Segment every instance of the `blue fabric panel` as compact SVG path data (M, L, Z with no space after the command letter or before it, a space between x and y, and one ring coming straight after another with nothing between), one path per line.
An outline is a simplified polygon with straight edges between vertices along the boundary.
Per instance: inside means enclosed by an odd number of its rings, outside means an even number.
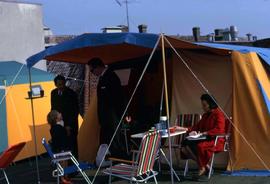
M259 81L258 79L257 82L259 86L261 92L263 96L265 104L268 110L268 111L270 115L270 99L269 99L265 90ZM268 90L270 90L269 88Z
M64 173L65 175L68 174L74 173L78 171L78 168L74 165L72 166L71 166L64 168ZM95 165L87 163L79 163L79 166L83 171L86 170L94 169L95 167Z
M8 141L7 128L7 124L6 107L6 99L4 99L2 103L0 105L0 152L3 152L8 146ZM4 89L0 89L0 100L2 100L2 98L3 98L5 94L5 90Z
M28 68L24 65L20 63L13 61L8 61L4 62L0 62L0 85L4 85L4 79L9 87L11 84L18 71L20 71L21 67L23 67L21 71L16 79L13 84L24 84L29 82L29 73ZM35 68L31 68L32 82L42 82L49 81L53 80L54 76L54 75L51 74L42 70L40 70Z
M233 171L232 174L230 171L226 171L224 174L224 175L235 176L255 176L260 177L258 176L264 177L268 177L270 176L270 172L266 170L241 170L237 171Z
M196 43L196 44L210 47L217 48L232 50L241 52L242 53L256 52L270 67L270 49L268 48L261 48L257 47L243 46L234 45L226 44L208 43Z

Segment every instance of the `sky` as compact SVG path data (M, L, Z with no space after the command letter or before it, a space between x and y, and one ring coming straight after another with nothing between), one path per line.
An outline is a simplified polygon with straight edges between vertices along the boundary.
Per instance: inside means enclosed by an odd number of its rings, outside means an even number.
M240 36L245 36L248 32L261 38L270 37L270 0L129 0L130 32L137 32L137 26L140 24L148 24L148 32L155 33L163 32L169 34L192 35L192 27L199 26L201 29L201 34L206 35L213 32L214 28L225 28L233 25L237 26ZM28 0L28 2L41 3L43 7L44 24L51 28L54 34L81 34L87 32L101 32L101 28L108 26L115 26L121 24L126 24L126 16L125 5L119 6L115 0ZM121 3L125 0L119 0Z

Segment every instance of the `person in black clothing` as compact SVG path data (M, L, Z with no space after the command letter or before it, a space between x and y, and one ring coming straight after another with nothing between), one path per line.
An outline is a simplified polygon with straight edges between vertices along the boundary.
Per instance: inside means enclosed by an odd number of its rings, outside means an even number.
M68 138L66 130L64 127L64 121L63 121L61 113L55 110L52 110L47 116L47 120L51 127L50 129L51 139L51 144L52 150L54 153L58 153L62 152L70 150L69 149L67 139ZM61 178L61 183L66 184L70 184L72 183L68 177L66 176L62 177ZM61 167L67 167L68 164L67 161L62 161L59 163L63 166Z
M54 80L56 87L56 89L52 90L51 95L51 110L55 110L62 114L63 120L65 123L64 127L66 128L67 134L67 138L70 149L73 154L77 159L78 157L78 145L77 141L78 129L78 124L79 106L77 94L71 89L65 86L66 81L64 77L59 75L54 79Z
M100 134L100 144L109 144L124 111L125 105L126 105L124 92L122 88L120 79L111 69L105 66L101 59L97 58L92 58L88 63L91 68L91 72L97 76L99 76L99 81L97 87L98 109L98 114L99 122L101 127ZM118 130L110 148L111 155L117 157L126 157L125 153L124 140L119 131Z

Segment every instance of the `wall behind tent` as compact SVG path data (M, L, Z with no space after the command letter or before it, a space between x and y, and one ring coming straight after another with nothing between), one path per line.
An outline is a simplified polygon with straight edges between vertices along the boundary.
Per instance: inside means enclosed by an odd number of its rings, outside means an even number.
M181 51L180 54L188 64L192 70L198 77L206 87L213 96L215 97L219 104L225 111L230 117L232 113L232 65L231 60L229 56L222 56L209 53L205 52L191 51ZM186 67L181 60L180 61L174 53L173 58L173 76L172 93L171 120L171 124L174 125L178 114L192 114L194 113L201 114L203 113L201 107L200 96L205 93L206 93L201 86L192 75L190 71ZM227 159L223 157L224 158L220 158L219 164L225 166L227 163ZM174 157L178 162L180 155L178 151Z
M7 87L8 92L6 98L7 119L8 141L9 146L16 144L23 141L27 141L26 145L20 154L16 158L16 160L21 160L25 158L31 157L35 155L33 133L31 107L30 100L26 99L29 88L29 84L18 84L11 87ZM54 86L54 82L48 81L50 82L46 82L32 83L35 84L40 84L45 92L45 97L34 100L35 117L36 127L37 140L38 152L40 154L45 152L42 146L41 141L42 137L44 137L48 140L50 139L49 126L46 119L47 114L50 110L50 93Z
M24 63L29 56L38 52L44 49L45 45L44 40L43 23L42 6L37 4L26 3L14 1L10 2L6 1L0 1L0 15L1 19L0 30L1 39L0 46L0 61L8 61L13 60L18 61ZM46 70L46 61L40 61L34 66L42 70Z

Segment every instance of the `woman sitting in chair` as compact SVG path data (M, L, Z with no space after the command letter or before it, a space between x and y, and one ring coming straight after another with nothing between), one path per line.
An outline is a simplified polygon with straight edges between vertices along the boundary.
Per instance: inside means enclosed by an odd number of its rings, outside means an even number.
M219 139L216 147L214 147L215 141L215 136L219 134L225 134L225 119L224 115L216 103L213 97L207 94L203 94L201 97L201 102L204 113L201 120L196 124L192 127L188 128L182 127L179 128L188 132L189 136L194 135L201 134L202 136L206 136L206 139L198 140L191 140L185 139L182 144L181 155L184 158L189 158L194 160L198 163L199 169L198 176L201 176L205 174L209 171L209 162L213 153L214 152L222 150L224 145L224 139Z

